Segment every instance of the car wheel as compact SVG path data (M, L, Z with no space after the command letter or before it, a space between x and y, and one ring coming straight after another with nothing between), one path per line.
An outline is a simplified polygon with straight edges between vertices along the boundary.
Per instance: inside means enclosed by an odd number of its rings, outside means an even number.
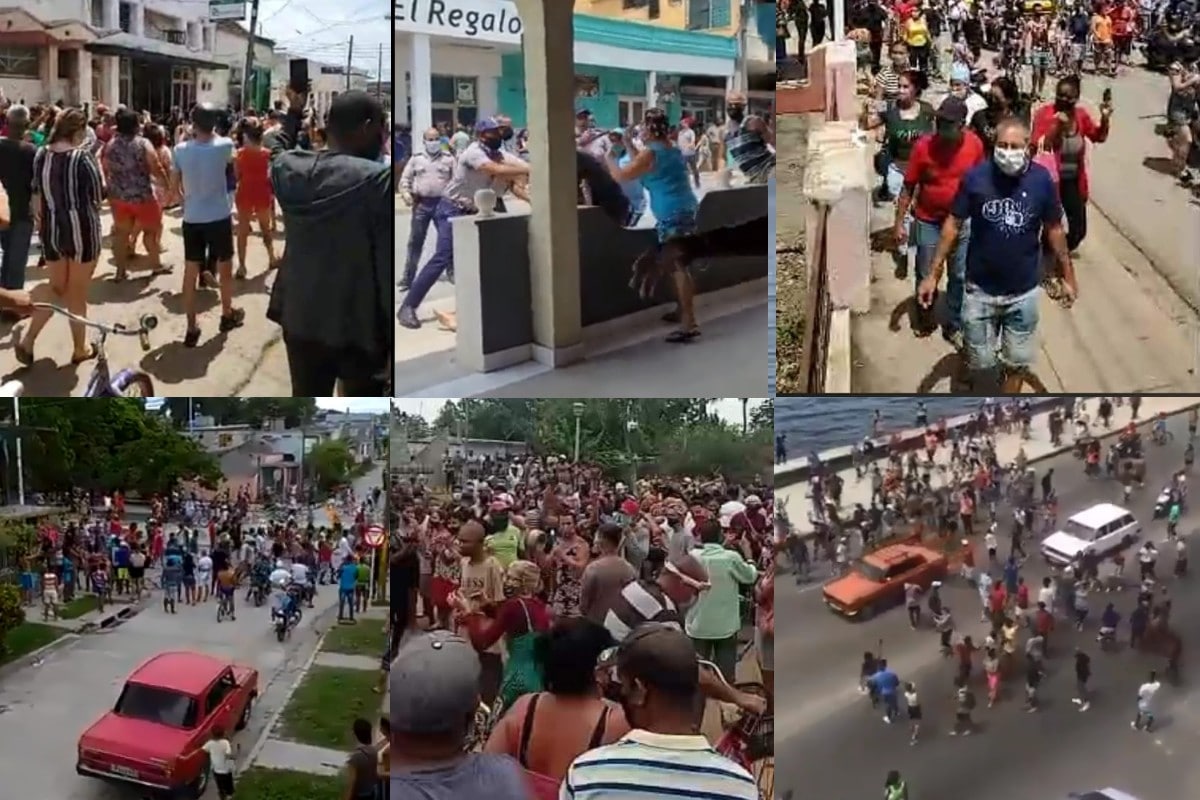
M236 730L244 730L248 725L251 717L253 705L255 698L253 695L248 698L236 727Z
M873 618L876 612L876 609L874 605L867 605L859 612L859 619L863 621L867 621Z
M198 776L189 787L188 794L197 800L203 797L208 784L211 770L207 758Z

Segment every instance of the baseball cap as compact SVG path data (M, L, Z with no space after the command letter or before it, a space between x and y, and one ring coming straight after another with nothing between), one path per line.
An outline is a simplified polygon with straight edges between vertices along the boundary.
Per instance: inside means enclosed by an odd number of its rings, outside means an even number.
M964 123L967 118L968 112L966 104L964 100L952 95L946 97L938 108L936 114L937 119L960 124Z
M341 93L332 100L326 119L326 128L335 137L355 131L370 123L384 124L385 116L382 104L375 98L365 92L355 90Z
M970 83L970 69L967 65L960 62L957 62L952 65L949 78L950 82Z
M592 112L588 109L584 107L577 107L575 110L575 117L589 117L593 116Z
M411 734L435 734L452 733L462 728L478 707L481 669L478 656L472 645L464 639L447 631L435 631L410 638L402 645L390 672L390 719L393 730Z
M499 123L493 118L487 117L477 121L475 128L476 133L482 133L487 131L498 130L500 127Z
M509 504L499 499L493 501L489 506L489 512L494 514L507 512L509 509Z

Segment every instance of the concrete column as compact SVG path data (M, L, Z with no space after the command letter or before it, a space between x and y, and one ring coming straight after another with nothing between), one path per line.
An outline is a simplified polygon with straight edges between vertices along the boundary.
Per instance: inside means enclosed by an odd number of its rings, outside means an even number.
M81 48L78 51L76 80L78 88L77 102L84 103L95 104L97 100L92 94L93 71L92 66L92 55Z
M119 0L102 0L103 4L103 19L105 28L111 30L119 30Z
M657 94L656 89L658 80L656 71L652 71L647 74L646 83L646 109L657 107Z
M554 366L565 366L583 358L581 323L576 161L572 110L575 104L573 11L574 3L561 0L516 0L524 26L524 61L526 85L527 117L530 122L530 162L534 165L530 178L532 205L529 230L534 346L533 354L536 361Z
M410 89L411 123L414 141L418 141L425 130L432 126L432 64L431 39L428 34L414 34L412 37L408 70L410 74Z
M46 78L46 82L48 93L52 101L60 99L61 94L58 87L59 76L58 67L58 55L59 49L56 44L50 44L45 49L47 61Z
M142 2L131 3L130 10L130 33L140 38L145 36L145 6Z
M119 66L119 56L103 56L102 69L101 97L97 99L109 106L110 110L115 108L120 101Z

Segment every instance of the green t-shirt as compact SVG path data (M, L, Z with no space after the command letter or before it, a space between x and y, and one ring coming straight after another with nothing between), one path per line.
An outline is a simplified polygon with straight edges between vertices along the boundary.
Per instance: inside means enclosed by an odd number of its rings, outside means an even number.
M510 525L507 529L486 537L485 543L490 549L495 558L499 561L502 567L506 569L519 558L520 544L520 530Z
M360 586L367 586L370 582L370 569L368 565L361 563L356 566L356 583Z
M32 144L37 147L44 145L46 137L41 131L30 131L30 139Z

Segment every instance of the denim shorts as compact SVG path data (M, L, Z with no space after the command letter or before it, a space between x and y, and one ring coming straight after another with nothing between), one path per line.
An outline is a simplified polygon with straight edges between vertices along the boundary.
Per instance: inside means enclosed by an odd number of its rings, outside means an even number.
M1036 329L1039 316L1038 306L1040 286L1018 295L989 295L971 282L966 285L962 314L964 336L968 365L973 370L988 370L997 368L1000 363L1013 367L1031 367L1036 357Z

